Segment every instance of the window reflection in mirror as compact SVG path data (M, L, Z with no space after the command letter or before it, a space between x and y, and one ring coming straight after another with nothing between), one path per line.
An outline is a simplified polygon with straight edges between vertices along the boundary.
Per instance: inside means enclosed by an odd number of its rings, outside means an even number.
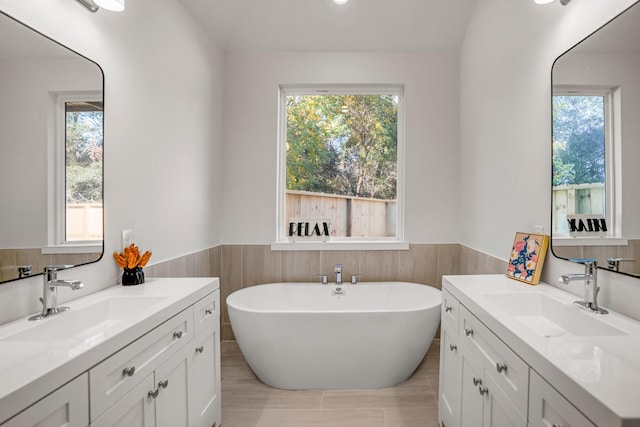
M558 236L570 234L566 215L581 214L603 215L612 228L614 215L608 215L613 212L613 207L607 204L607 194L615 191L613 180L607 180L606 176L608 159L612 158L610 151L612 136L605 130L611 128L609 111L611 95L610 91L595 88L563 89L554 90L552 109L553 115L553 185L554 235Z
M101 99L82 96L75 100L68 100L68 97L60 96L60 107L64 108L64 144L55 144L59 147L64 147L64 165L60 165L64 170L64 181L63 191L57 191L57 197L63 198L64 202L63 216L59 218L64 230L59 239L59 243L100 241L103 237L103 200L102 187L103 165L103 103Z

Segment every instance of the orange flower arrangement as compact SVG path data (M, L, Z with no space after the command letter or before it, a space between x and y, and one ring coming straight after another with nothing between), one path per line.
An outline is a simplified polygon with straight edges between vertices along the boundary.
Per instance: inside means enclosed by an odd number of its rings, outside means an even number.
M114 252L113 256L116 262L121 268L126 269L133 269L139 267L141 268L145 266L149 260L152 254L149 250L143 253L145 254L140 255L140 249L133 243L129 246L124 248L123 252L120 253Z

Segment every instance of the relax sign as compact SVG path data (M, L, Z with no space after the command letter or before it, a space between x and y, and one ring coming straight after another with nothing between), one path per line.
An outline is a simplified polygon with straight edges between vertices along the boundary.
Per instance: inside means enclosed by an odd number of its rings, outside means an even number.
M607 234L607 227L605 218L601 215L584 215L567 215L567 219L569 228L569 232L572 237L589 236L599 236Z
M330 238L330 218L291 218L288 227L288 237L289 241L328 241Z

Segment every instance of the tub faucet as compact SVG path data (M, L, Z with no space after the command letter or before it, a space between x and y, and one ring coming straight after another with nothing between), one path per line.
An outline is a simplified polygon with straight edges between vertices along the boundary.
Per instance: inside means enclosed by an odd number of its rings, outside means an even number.
M635 262L635 260L631 259L626 259L618 257L616 258L608 258L607 261L609 270L610 269L617 272L619 271L621 261L622 262Z
M66 268L66 266L48 266L44 268L43 281L43 295L40 299L43 307L41 313L30 317L29 320L40 320L50 316L55 315L61 312L69 310L69 306L57 307L57 287L61 286L65 286L75 290L83 288L84 284L80 281L74 280L68 281L57 279L57 271Z
M581 263L585 265L585 274L569 274L563 275L559 278L559 282L565 284L569 284L570 282L579 280L584 282L584 301L575 301L574 304L587 309L597 314L608 314L607 310L598 307L597 299L600 288L597 285L597 262L593 259L579 259L570 261Z
M342 264L337 264L334 269L335 276L336 280L336 285L341 285L342 283Z

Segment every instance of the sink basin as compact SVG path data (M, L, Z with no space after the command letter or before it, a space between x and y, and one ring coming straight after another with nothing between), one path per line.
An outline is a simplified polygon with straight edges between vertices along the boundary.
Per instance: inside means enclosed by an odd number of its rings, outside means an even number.
M517 321L542 337L590 336L607 336L626 335L625 333L603 322L598 315L590 313L571 303L564 303L540 293L517 293L486 294L487 299L502 311L510 315Z
M30 322L34 325L20 332L2 339L0 341L5 342L29 342L33 341L44 342L73 340L81 342L94 339L108 333L108 329L112 326L141 314L146 309L163 300L163 297L126 297L114 296L78 309L73 309L42 320Z

